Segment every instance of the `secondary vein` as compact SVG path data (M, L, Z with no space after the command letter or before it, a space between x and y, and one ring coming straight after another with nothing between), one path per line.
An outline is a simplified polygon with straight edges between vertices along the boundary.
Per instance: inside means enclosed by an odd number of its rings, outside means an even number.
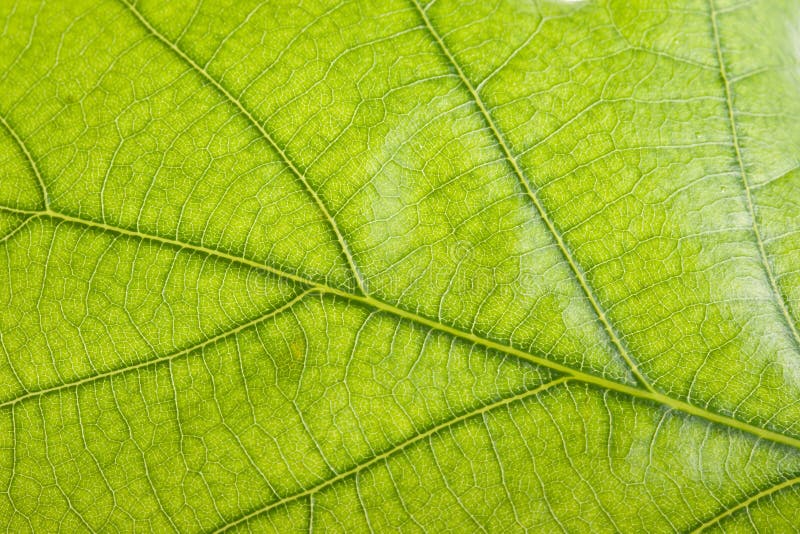
M302 498L311 496L328 487L360 472L427 438L431 437L442 430L499 408L537 395L556 386L563 384L571 379L564 377L546 383L536 388L510 397L504 398L450 419L399 443L387 450L374 456L346 471L340 473L309 488L287 496L232 520L214 531L216 533L224 532L238 525L281 506Z
M747 208L752 221L752 228L758 248L759 258L768 279L777 306L793 338L796 349L800 352L800 335L791 316L783 294L778 286L777 281L767 256L759 225L752 193L744 163L735 116L731 83L724 60L717 19L718 12L715 7L714 0L709 0L709 4L714 44L720 72L720 76L723 82L728 117L736 159L744 189Z
M727 508L692 531L692 534L697 534L720 522L727 517L731 516L740 510L745 509L759 500L785 489L789 488L800 483L800 477L796 477L774 485L762 490L737 504Z
M124 0L120 0L129 10L140 24L154 37L165 45L183 61L206 80L242 114L251 123L270 146L279 156L281 160L299 180L327 221L336 237L359 291L363 294L367 294L367 289L360 271L355 262L354 257L347 242L330 212L325 204L314 188L310 184L305 175L288 156L285 150L280 147L269 132L265 128L244 106L239 99L235 96L181 49L162 34L131 4Z
M233 328L213 336L191 346L169 354L97 374L87 376L71 382L66 382L58 385L37 390L28 391L16 397L0 402L0 409L12 407L21 402L32 398L41 397L48 394L119 375L126 374L131 371L156 365L164 362L171 361L179 357L190 354L259 324L291 308L309 294L319 290L311 288L300 293L286 303L255 318L240 324Z
M625 361L639 383L648 390L654 392L654 388L640 370L638 364L625 347L623 342L611 324L604 309L596 297L583 271L561 235L509 147L480 96L446 44L433 25L425 10L420 5L418 0L411 0L432 37L455 71L477 107L506 159L554 240L562 256L567 263L612 343Z
M47 189L39 169L27 147L20 136L4 117L0 116L0 122L10 135L23 153L31 170L36 178L42 197L42 202L46 210L49 205L49 198Z

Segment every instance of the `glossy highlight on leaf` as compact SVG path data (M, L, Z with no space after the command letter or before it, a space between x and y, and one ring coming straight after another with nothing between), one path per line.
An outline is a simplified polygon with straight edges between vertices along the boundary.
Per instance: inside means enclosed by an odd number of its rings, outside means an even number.
M389 532L594 532L793 532L800 523L800 5L796 0L597 1L233 0L11 0L0 5L0 525L10 532Z

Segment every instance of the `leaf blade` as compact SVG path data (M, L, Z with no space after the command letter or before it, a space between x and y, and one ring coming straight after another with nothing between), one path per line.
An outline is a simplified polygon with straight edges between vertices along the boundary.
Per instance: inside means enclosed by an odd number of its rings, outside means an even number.
M705 4L667 11L642 6L504 2L468 7L445 1L289 6L207 3L166 7L103 1L56 8L24 2L6 14L11 38L0 37L0 114L20 129L4 132L4 166L44 184L44 206L1 183L3 241L0 340L4 350L0 486L6 487L0 510L13 530L135 528L205 530L223 527L378 530L405 528L683 530L706 525L756 529L791 523L798 456L796 346L792 341L796 253L792 123L775 106L792 94L792 46L774 7ZM747 18L743 10L770 25L784 71L760 45L741 46L729 32ZM782 80L776 101L765 103L759 65ZM774 120L787 128L765 149L764 126ZM746 199L733 185L752 178ZM533 204L522 188L527 177L536 193ZM680 26L688 41L670 38Z

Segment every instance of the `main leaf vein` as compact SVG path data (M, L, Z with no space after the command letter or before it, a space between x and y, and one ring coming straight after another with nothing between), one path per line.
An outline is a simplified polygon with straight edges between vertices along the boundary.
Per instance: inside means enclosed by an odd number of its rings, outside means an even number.
M379 310L396 317L499 352L567 375L577 380L634 397L648 400L718 424L730 427L767 440L800 449L800 438L755 425L667 395L663 393L632 386L571 368L541 355L535 355L505 343L488 339L471 332L464 332L457 328L395 306L368 295L359 295L328 286L257 262L212 249L179 241L104 224L49 210L41 213L50 217L101 230L162 243L181 249L192 250L265 271L282 278L296 282L321 293L337 296L362 305L371 310ZM133 366L137 368L148 366L148 361ZM114 374L124 372L125 368L119 368ZM90 376L81 381L92 381ZM59 388L71 387L71 383Z

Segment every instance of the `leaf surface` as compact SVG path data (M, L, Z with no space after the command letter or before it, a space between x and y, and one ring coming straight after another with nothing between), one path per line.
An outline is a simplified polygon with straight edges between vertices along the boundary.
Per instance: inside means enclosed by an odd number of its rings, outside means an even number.
M598 2L433 0L313 2L75 0L0 3L0 399L0 518L8 531L482 531L786 531L800 524L800 102L800 5L795 1Z

